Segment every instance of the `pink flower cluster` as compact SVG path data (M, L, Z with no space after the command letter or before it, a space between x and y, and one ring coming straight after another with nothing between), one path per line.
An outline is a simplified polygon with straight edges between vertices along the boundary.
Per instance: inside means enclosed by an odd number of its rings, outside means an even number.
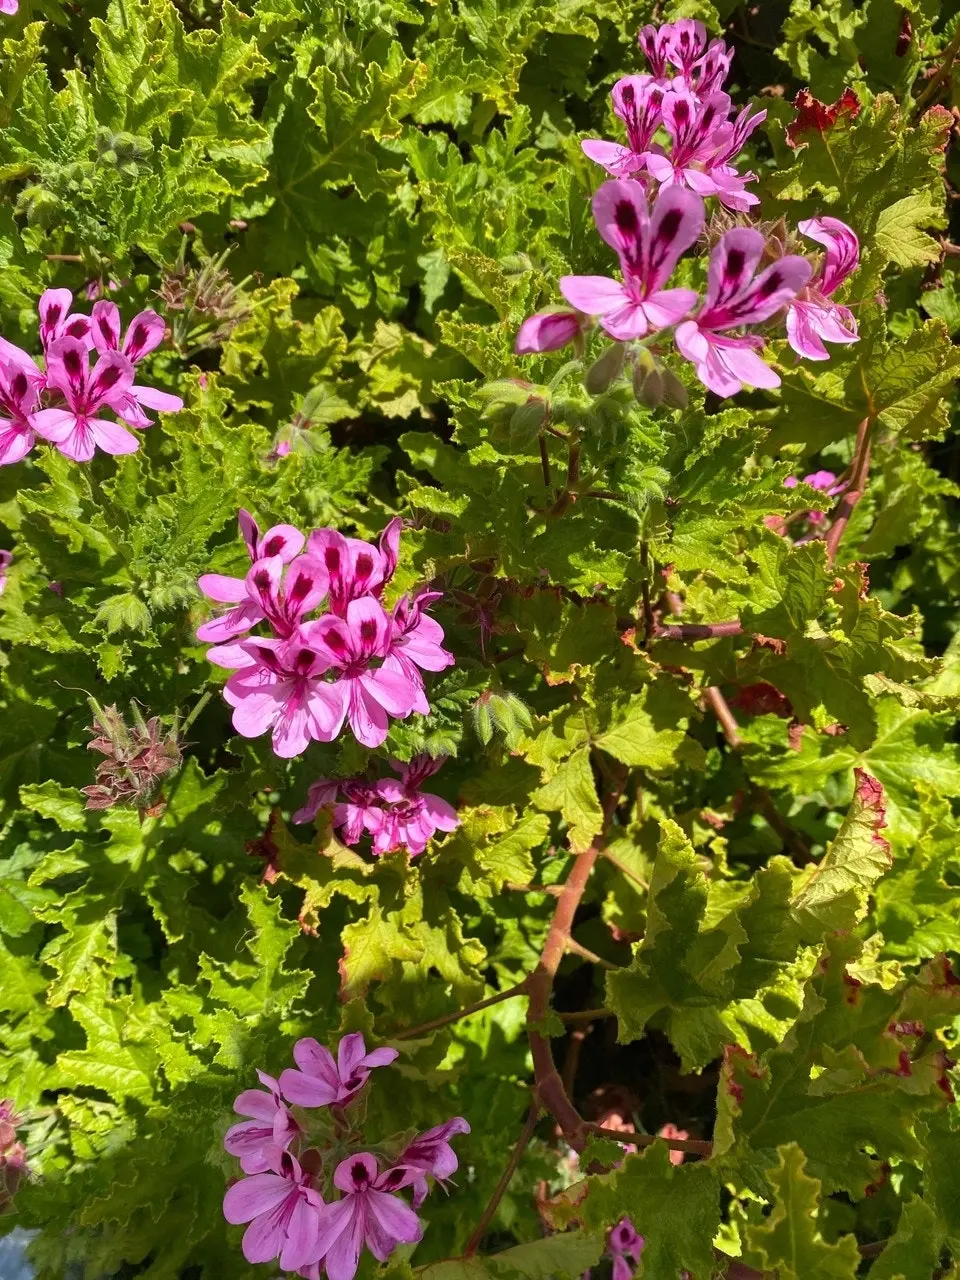
M443 758L436 759L420 754L408 764L390 761L400 779L386 778L373 782L361 777L340 780L320 779L310 785L306 804L293 815L294 822L303 823L313 820L322 808L332 808L333 826L340 830L343 843L352 846L358 845L366 832L372 836L372 853L380 855L403 849L415 856L422 852L437 831L451 832L460 824L456 810L439 796L420 790L420 784L437 771L443 763Z
M592 208L597 230L619 259L621 279L599 276L564 276L559 288L573 311L553 310L530 316L520 328L514 348L519 355L557 349L575 340L596 321L617 343L645 342L672 329L677 350L693 364L698 380L721 397L736 394L743 386L773 388L781 384L778 375L759 356L765 341L755 328L785 315L787 340L799 356L820 360L829 358L824 342L851 343L859 337L851 310L832 301L833 295L859 263L859 244L855 233L837 218L821 217L799 222L799 231L825 249L819 265L751 225L735 226L720 235L710 255L705 296L687 287L667 287L682 255L702 238L706 219L705 199L713 197L742 216L759 198L744 188L756 175L739 173L732 163L767 112L744 109L731 120L731 99L721 88L733 55L721 39L708 44L703 24L686 19L657 28L645 26L638 37L653 74L623 77L612 89L613 111L625 124L628 142L585 140L582 149L614 176L595 192ZM669 140L669 148L654 141L660 130Z
M241 510L238 519L252 565L244 578L209 573L200 577L198 586L209 599L232 607L197 629L198 639L214 643L207 655L210 661L234 672L227 681L224 697L233 708L233 727L243 736L256 737L270 730L275 754L287 758L303 753L310 741L332 742L346 721L358 741L369 747L380 747L387 735L390 718L405 718L413 713L430 714L421 671L441 671L455 661L442 644L444 631L425 611L441 594L425 591L401 599L387 612L380 599L397 566L401 519L391 520L375 546L327 528L312 531L308 538L290 525L277 525L262 535L251 514ZM247 634L262 621L272 629L271 639ZM307 619L326 600L327 610L320 618Z
M373 1069L393 1063L398 1051L386 1047L367 1053L362 1034L354 1033L340 1040L336 1058L313 1038L300 1039L293 1048L296 1069L283 1070L278 1080L258 1070L262 1088L243 1091L233 1108L248 1119L232 1127L224 1137L225 1150L239 1158L245 1177L229 1187L223 1202L224 1217L232 1224L248 1223L241 1246L248 1263L279 1261L281 1268L312 1280L354 1280L364 1245L382 1263L399 1243L417 1243L424 1231L416 1212L429 1192L428 1176L443 1183L455 1173L459 1163L449 1141L454 1135L470 1133L468 1122L458 1116L411 1139L396 1138L377 1144L378 1151L396 1150L391 1159L361 1149L346 1109L365 1087ZM328 1108L333 1130L323 1116L313 1119L301 1109ZM412 1207L396 1193L412 1187Z
M22 1181L29 1173L26 1146L18 1139L17 1128L22 1122L21 1117L15 1112L13 1104L10 1100L0 1100L0 1214L9 1208Z
M72 314L73 294L64 288L46 290L39 300L39 338L44 357L43 369L25 350L0 337L0 466L18 462L32 450L38 436L53 444L64 456L79 462L89 461L98 449L111 454L133 453L140 444L127 428L144 429L154 422L145 410L173 412L183 409L181 398L137 383L135 366L162 342L165 331L164 320L152 310L137 314L123 334L119 309L110 301L96 302L90 315ZM119 421L101 416L107 410Z
M18 12L19 4L19 0L0 0L0 13L8 15L13 15Z

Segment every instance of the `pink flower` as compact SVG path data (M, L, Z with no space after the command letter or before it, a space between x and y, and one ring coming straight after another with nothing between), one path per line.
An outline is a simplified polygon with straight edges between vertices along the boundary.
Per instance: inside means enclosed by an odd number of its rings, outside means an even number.
M330 613L304 628L304 635L323 656L327 665L339 670L334 688L342 697L350 728L359 742L370 747L380 746L387 736L390 716L404 719L415 709L422 694L422 681L418 685L399 667L388 668L386 662L376 668L373 662L386 658L393 638L393 624L378 601L370 596L349 600L343 616ZM334 589L331 578L331 598Z
M613 177L628 177L646 169L645 155L662 120L662 103L665 90L663 85L649 76L634 75L622 78L615 85L611 93L614 112L625 123L628 141L627 147L615 142L595 139L582 140L581 149L589 158L602 165Z
M581 331L581 319L575 312L557 310L538 313L527 318L520 327L515 342L514 350L516 354L528 354L556 350L573 341Z
M604 183L593 196L593 214L602 238L619 254L624 283L601 276L564 276L560 282L561 291L569 303L586 313L600 316L603 328L614 338L627 341L678 323L696 302L696 294L687 288L663 289L682 253L696 241L702 229L704 217L703 202L693 193L677 188L661 189L650 213L643 187L632 181L614 180Z
M607 1242L608 1252L613 1259L612 1280L631 1280L644 1248L645 1242L643 1237L638 1234L629 1218L625 1217L610 1231Z
M251 514L243 508L238 511L238 525L247 547L251 562L270 557L278 557L285 565L293 560L303 549L305 542L304 535L292 525L281 524L272 527L261 536L258 524Z
M135 365L162 343L165 333L165 323L158 314L150 310L139 313L131 322L121 340L121 321L118 307L112 301L100 301L94 305L91 316L91 339L97 350L103 352L118 351ZM152 421L143 409L151 409L163 412L177 412L183 408L183 399L153 388L133 384L122 401L115 406L116 412L133 427L151 426Z
M7 583L7 570L13 560L13 553L8 550L0 550L0 596L4 593Z
M376 548L359 539L345 537L335 530L329 528L313 531L308 541L308 553L322 563L327 571L329 582L330 607L334 613L343 617L350 602L366 595L379 597L385 584L391 579L396 568L402 521L394 517L383 530Z
M405 847L414 857L422 852L438 830L449 832L455 830L461 823L455 809L439 796L419 790L420 783L437 771L444 762L443 757L435 759L422 753L406 765L392 760L391 765L400 775L400 780L383 779L374 785L375 794L392 806L379 830L374 833L373 852L379 854Z
M728 75L735 50L728 47L723 40L718 38L712 41L706 52L697 62L687 81L701 98L721 89Z
M801 233L823 245L826 251L820 271L788 307L786 321L788 343L798 355L817 360L830 358L823 341L848 344L858 340L858 326L850 308L831 302L830 297L857 267L859 260L859 243L856 234L840 220L830 217L819 217L799 222L798 227Z
M345 1194L340 1200L328 1205L321 1211L314 1260L323 1262L329 1280L354 1280L364 1243L379 1261L385 1261L398 1243L417 1243L423 1236L422 1224L411 1208L390 1192L405 1184L397 1169L380 1174L376 1158L370 1153L358 1153L340 1162L334 1174L334 1185Z
M844 490L843 483L837 483L837 476L829 470L820 470L803 477L803 483L824 492L830 496L835 496ZM825 519L825 512L817 510L810 510L807 514L807 518L811 524L819 524ZM784 487L791 489L796 487L799 482L795 476L787 476L784 481Z
M391 765L400 775L399 780L388 778L372 783L362 778L347 779L340 782L324 779L318 780L309 789L307 803L292 816L299 823L313 820L321 808L333 806L333 827L340 829L342 842L351 846L358 844L365 832L373 836L373 851L377 856L405 848L413 857L422 852L438 830L449 832L459 827L460 821L455 809L440 797L420 790L420 784L442 766L443 759L420 754L408 766L393 760Z
M88 349L79 338L65 337L54 340L47 352L47 388L59 391L66 402L66 407L42 409L30 416L30 424L37 434L55 444L62 454L75 461L89 461L98 448L110 454L123 454L135 452L139 446L135 437L118 423L95 416L105 407L113 408L129 391L133 383L133 365L123 356L114 352L102 354L91 372Z
M31 420L39 405L39 389L42 383L42 374L37 378L31 377L28 369L19 364L7 363L0 355L0 465L8 465L19 461L29 453L35 442L36 436Z
M750 107L744 107L734 121L723 124L715 133L712 148L704 161L705 169L714 185L716 196L725 206L735 211L744 212L759 202L759 197L745 189L745 183L755 180L756 176L752 171L741 175L729 162L740 153L749 137L766 118L766 109L750 115Z
M70 311L73 301L73 295L69 289L49 289L42 294L38 303L40 341L46 354L54 342L66 337L77 339L89 348L93 342L90 335L91 325L90 318L84 315L72 315Z
M19 0L0 0L0 13L8 15L13 15L17 13L19 6Z
M234 1102L234 1111L251 1119L230 1127L224 1138L224 1147L229 1153L239 1157L242 1170L249 1175L269 1171L278 1157L277 1153L286 1150L301 1130L282 1101L278 1081L259 1069L257 1075L267 1090L252 1089L242 1092Z
M420 670L438 672L455 663L454 655L441 646L444 636L442 627L424 612L427 607L442 596L439 592L422 591L414 597L406 596L396 603L391 619L392 629L389 651L382 669L405 680L413 696L412 711L428 715L430 709L426 698Z
M427 1173L442 1183L453 1176L458 1167L458 1159L448 1140L455 1134L466 1134L470 1132L470 1125L462 1117L456 1117L419 1135L406 1147L397 1159L395 1167L417 1174L413 1183L413 1206L417 1209L428 1195Z
M330 666L329 658L301 635L288 640L250 639L231 647L238 659L246 658L248 663L229 678L224 691L225 700L234 708L232 723L237 732L246 737L256 737L271 730L273 751L282 758L290 758L303 752L311 740L333 741L345 720L342 689L321 679ZM217 659L226 664L226 656L221 652Z
M343 1106L350 1102L366 1084L373 1069L393 1062L399 1054L395 1049L385 1047L367 1053L362 1033L356 1032L343 1037L339 1043L336 1061L329 1050L312 1038L303 1038L294 1045L293 1054L298 1070L286 1069L281 1073L279 1084L284 1097L293 1104L306 1107Z
M698 315L678 326L674 340L682 354L694 363L698 379L720 396L737 394L744 385L772 388L780 385L780 378L755 353L765 345L759 336L725 337L723 331L766 321L790 301L809 279L811 268L807 260L798 256L786 256L756 275L765 245L763 234L749 228L734 228L723 235L710 256L707 294Z
M266 1262L278 1257L283 1270L292 1271L306 1264L316 1256L319 1222L324 1203L295 1158L286 1151L275 1157L271 1172L264 1172L242 1179L228 1189L223 1202L224 1217L231 1224L250 1223L243 1237L242 1247L244 1256L249 1263Z
M216 602L234 604L234 608L197 628L197 639L218 644L248 631L261 620L267 619L277 639L288 639L295 634L302 619L319 605L327 591L326 572L321 563L305 554L285 565L281 556L265 557L255 562L244 579L218 574L204 574L198 580L199 590Z
M739 151L750 132L765 118L762 112L751 118L747 108L732 125L727 119L731 106L729 95L718 91L701 98L683 82L675 81L664 96L662 106L663 124L673 143L669 155L659 148L645 152L643 158L647 170L662 186L683 185L703 196L715 195L725 204L738 208L757 203L759 198L743 191L743 184L754 175L740 176L727 162Z

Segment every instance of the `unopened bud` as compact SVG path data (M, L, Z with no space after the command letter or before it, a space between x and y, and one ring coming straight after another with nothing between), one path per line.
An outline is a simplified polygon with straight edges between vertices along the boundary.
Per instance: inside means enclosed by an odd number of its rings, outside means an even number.
M532 442L536 436L546 419L548 410L547 405L544 401L538 398L532 398L513 412L510 421L510 441L516 447Z
M663 379L660 371L656 367L646 372L638 362L634 372L633 381L634 393L639 403L649 408L656 408L661 404L663 396Z
M671 408L684 409L688 407L689 401L688 393L684 384L671 370L665 368L661 371L662 385L662 399L664 404Z
M584 386L591 395L603 394L620 376L624 367L626 351L623 343L616 342L608 346L591 366L584 377Z

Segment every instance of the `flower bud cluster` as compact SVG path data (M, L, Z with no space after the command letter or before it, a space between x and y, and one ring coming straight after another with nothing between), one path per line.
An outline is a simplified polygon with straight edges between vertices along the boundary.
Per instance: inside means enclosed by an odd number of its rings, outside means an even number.
M233 708L233 726L240 735L254 738L270 730L275 754L287 758L301 754L312 740L330 742L338 736L345 722L362 745L378 748L386 739L390 719L429 713L421 670L441 671L455 661L442 645L444 630L425 611L441 594L425 590L403 597L387 612L380 599L397 566L402 521L398 517L386 525L377 547L329 528L313 530L308 537L291 525L277 525L262 534L253 516L241 509L238 520L252 565L242 579L213 573L200 576L198 587L212 600L232 607L198 628L198 639L214 643L207 655L210 661L233 672L225 686L225 698ZM263 621L271 628L271 638L250 635L251 629ZM326 609L320 618L308 619L325 601Z
M133 723L128 725L116 706L102 707L91 698L95 718L91 730L95 735L88 743L88 748L106 757L97 767L95 783L81 789L87 799L85 807L89 809L104 809L123 804L134 805L145 813L150 810L158 811L157 791L164 775L179 767L182 758L177 728L165 731L158 716L145 720L135 703L131 705Z
M430 1191L429 1178L443 1183L457 1171L458 1161L449 1141L454 1135L470 1133L468 1122L458 1116L419 1135L397 1134L372 1146L360 1133L362 1096L373 1069L393 1063L398 1051L386 1047L367 1053L363 1035L354 1032L339 1041L336 1058L313 1038L300 1039L292 1050L297 1069L284 1069L278 1080L258 1070L262 1088L242 1092L233 1108L248 1119L232 1127L223 1138L226 1151L239 1158L245 1176L228 1188L223 1205L224 1217L232 1224L248 1223L241 1247L251 1264L279 1259L281 1269L312 1280L354 1280L364 1244L379 1262L386 1261L398 1243L414 1244L422 1238L423 1226L416 1212ZM411 1188L411 1204L398 1193Z

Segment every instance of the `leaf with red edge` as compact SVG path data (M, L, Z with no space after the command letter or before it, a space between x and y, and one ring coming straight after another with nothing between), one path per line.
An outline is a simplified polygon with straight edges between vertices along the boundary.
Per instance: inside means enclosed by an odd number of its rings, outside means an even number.
M786 137L790 146L797 150L809 141L804 135L812 133L822 136L832 131L840 120L841 125L852 123L860 114L862 107L859 99L853 90L847 86L838 100L829 105L819 101L806 89L800 90L793 103L797 111L796 119L786 128Z

